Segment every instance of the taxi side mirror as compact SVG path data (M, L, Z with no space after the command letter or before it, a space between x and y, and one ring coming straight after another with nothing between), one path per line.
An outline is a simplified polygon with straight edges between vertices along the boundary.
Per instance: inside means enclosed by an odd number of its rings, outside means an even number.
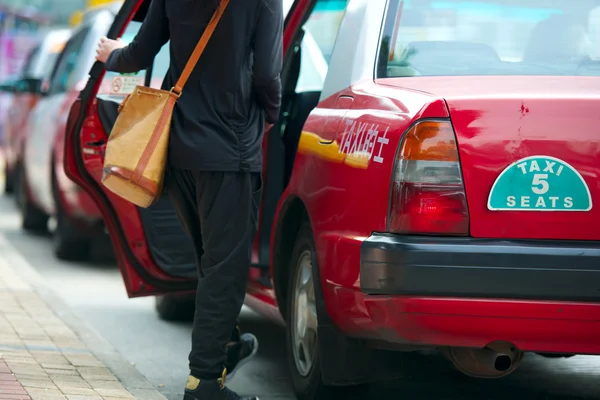
M27 93L36 94L41 94L42 92L42 79L36 78L28 78L26 79L26 83L25 85Z
M47 79L40 81L39 94L43 96L45 96L49 94L50 88L50 81Z
M36 78L23 78L16 81L0 85L0 91L4 92L13 93L18 93L39 94L41 89L41 80Z

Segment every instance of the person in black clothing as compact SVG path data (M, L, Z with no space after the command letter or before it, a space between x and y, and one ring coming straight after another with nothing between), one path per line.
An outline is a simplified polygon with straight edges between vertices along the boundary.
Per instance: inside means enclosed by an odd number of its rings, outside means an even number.
M243 304L250 265L252 241L257 231L258 220L257 216L262 194L262 133L277 121L281 102L283 7L281 0L230 0L228 7L188 81L174 109L165 187L183 226L194 242L198 263L199 278L192 336L192 348L189 358L190 372L184 400L253 399L257 397L241 397L224 386L226 373L230 374L258 350L258 342L252 334L240 334L235 322ZM103 37L98 47L97 59L105 64L107 70L125 73L139 71L149 67L163 45L170 41L170 67L161 88L168 90L175 84L220 0L151 0L147 15L137 35L129 45Z

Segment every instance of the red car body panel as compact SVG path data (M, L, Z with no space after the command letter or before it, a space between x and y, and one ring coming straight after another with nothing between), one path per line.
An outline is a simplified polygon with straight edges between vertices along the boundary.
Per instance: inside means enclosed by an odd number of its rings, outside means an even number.
M52 147L52 151L54 155L54 165L56 173L56 181L62 206L64 211L67 216L88 221L96 221L102 219L102 214L91 196L74 183L66 174L64 168L64 153L66 128L67 120L70 108L80 95L80 90L74 90L69 92L60 110L56 133ZM81 82L76 89L79 89L85 85L85 82Z
M486 198L496 178L511 162L533 154L553 155L568 162L581 172L594 199L599 195L600 139L594 130L592 109L598 109L600 88L597 79L577 78L462 77L442 78L429 77L361 81L321 101L305 123L296 155L291 179L279 201L271 233L271 285L264 283L262 271L254 270L251 274L246 303L281 323L277 293L280 286L288 283L276 280L280 268L288 268L277 263L277 253L282 233L282 224L292 204L301 204L309 218L314 237L324 303L332 322L347 336L404 344L483 348L496 339L508 341L525 351L600 354L600 304L587 302L442 296L374 295L361 291L361 250L366 239L374 233L387 233L390 204L390 189L400 143L407 130L421 119L451 120L455 131L470 214L470 237L475 238L578 240L594 244L599 240L598 230L588 221L600 221L597 207L585 213L495 213L485 208ZM170 276L157 267L148 249L137 208L101 187L104 146L89 147L89 143L107 140L96 111L97 102L91 102L80 132L73 132L80 104L75 105L67 132L69 136L79 135L80 148L69 147L78 140L68 139L65 162L66 174L92 194L103 211L129 295L135 297L194 289L194 281ZM294 34L310 1L300 0L288 21L284 36L285 47L289 45ZM551 85L552 97L543 97L542 92ZM258 261L258 242L255 241L253 259ZM464 94L466 79L474 89ZM85 174L80 167L76 154L81 154ZM266 162L263 175L268 176L270 166ZM264 140L265 160L270 149Z
M70 36L69 30L64 29L48 32L31 52L23 66L21 80L39 80L39 88L34 92L17 92L12 95L6 117L3 147L5 161L8 175L12 175L19 163L23 162L25 145L27 138L27 127L28 119L38 103L44 96L43 92L48 86L51 70L55 63L55 59Z
M25 137L25 127L28 116L40 99L40 95L28 93L15 93L12 98L10 104L10 108L7 113L7 118L5 124L4 138L3 147L6 166L9 172L14 171L17 164L22 158L22 153Z
M597 118L594 111L600 106L600 81L595 77L454 77L450 79L431 77L426 79L410 78L378 80L378 83L393 86L403 90L398 96L405 99L405 90L417 90L441 96L447 102L457 137L470 214L470 233L472 237L568 240L600 240L600 231L589 221L600 221L600 208L594 207L588 212L567 213L544 212L513 212L509 214L489 211L486 206L488 194L495 180L507 165L507 160L514 161L524 157L540 154L553 156L567 162L581 173L594 199L600 194L600 142L597 130ZM469 85L468 96L464 91L465 85Z
M54 172L41 175L35 173L36 169L28 164L28 160L24 159L24 167L28 172L29 176L27 185L37 185L41 180L48 181L44 183L45 187L51 188L52 173L54 174L58 198L61 202L60 206L65 215L75 221L94 223L102 220L102 214L89 194L76 185L65 173L64 166L64 158L65 128L70 107L80 94L81 88L85 86L85 81L81 81L70 91L54 99L45 99L45 101L60 101L57 112L45 126L45 133L36 132L36 136L42 134L44 140L38 140L35 145L44 147L33 150L37 152L47 152L51 165L45 170ZM56 215L56 204L47 201L49 196L37 196L36 191L29 189L28 196L30 201L49 215ZM30 130L40 126L40 122L28 124ZM24 129L24 137L32 136L33 132L29 133ZM31 142L28 146L35 146Z
M353 314L338 317L335 322L344 324L341 328L350 335L363 338L373 338L401 344L479 348L484 348L498 339L513 344L520 350L533 352L599 355L600 351L597 334L600 330L600 306L596 303L583 303L503 300L372 296L364 298L358 292L342 290L327 300L332 309L343 310Z

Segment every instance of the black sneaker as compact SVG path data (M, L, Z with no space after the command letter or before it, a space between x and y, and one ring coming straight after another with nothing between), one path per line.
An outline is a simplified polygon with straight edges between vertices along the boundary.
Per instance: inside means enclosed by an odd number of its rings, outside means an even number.
M225 399L228 400L258 400L260 399L256 396L241 396L232 390L226 387L222 390L225 394Z
M256 337L250 333L245 333L239 336L239 340L230 343L227 347L227 351L226 368L228 372L227 379L231 381L240 367L247 363L250 359L256 355L259 347L259 343Z
M223 377L216 380L201 380L189 375L183 400L259 400L259 398L255 396L241 396L225 386L225 379L226 370L224 370Z
M224 381L220 378L216 380L202 380L190 375L188 378L185 389L183 400L226 400L224 389Z

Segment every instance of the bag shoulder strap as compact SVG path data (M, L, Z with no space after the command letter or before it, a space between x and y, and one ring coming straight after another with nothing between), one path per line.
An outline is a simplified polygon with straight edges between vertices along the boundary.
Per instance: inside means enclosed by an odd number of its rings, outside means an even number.
M221 0L219 5L202 35L187 63L181 75L175 85L171 90L175 95L180 96L184 86L197 63L211 37L223 14L230 0Z

